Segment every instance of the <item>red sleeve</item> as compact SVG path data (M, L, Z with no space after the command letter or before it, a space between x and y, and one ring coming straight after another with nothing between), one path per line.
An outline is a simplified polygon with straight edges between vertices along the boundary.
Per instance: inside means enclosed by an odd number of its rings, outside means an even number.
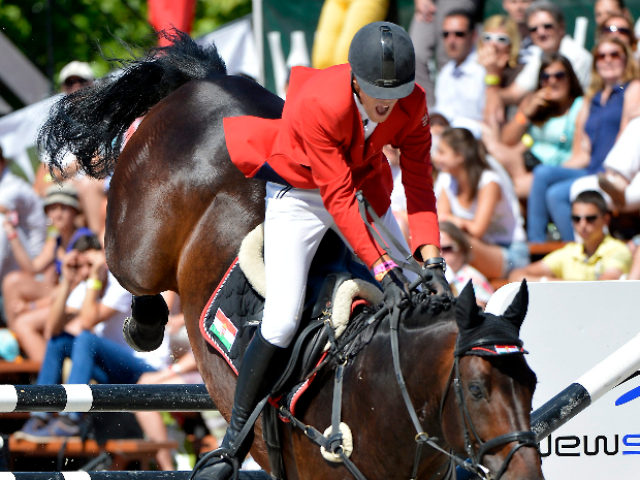
M328 106L321 104L317 99L311 98L305 100L298 111L301 121L299 126L313 177L319 188L325 208L332 216L338 228L352 247L360 259L369 267L384 254L371 236L360 215L351 171L345 157L340 133L348 122L331 111Z
M421 246L431 244L440 247L440 236L432 174L432 167L430 155L431 143L431 137L428 113L423 93L413 114L410 127L404 130L409 133L401 139L398 145L401 151L400 162L403 183L407 201L407 210L412 242L411 248L414 255L418 260L423 260L418 250Z

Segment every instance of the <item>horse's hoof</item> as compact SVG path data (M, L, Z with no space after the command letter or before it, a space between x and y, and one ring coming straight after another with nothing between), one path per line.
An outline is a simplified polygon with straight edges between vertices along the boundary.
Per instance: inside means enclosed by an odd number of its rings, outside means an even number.
M153 351L159 348L164 338L164 325L154 326L148 326L142 327L131 317L127 317L123 325L123 335L128 345L137 352L148 352Z

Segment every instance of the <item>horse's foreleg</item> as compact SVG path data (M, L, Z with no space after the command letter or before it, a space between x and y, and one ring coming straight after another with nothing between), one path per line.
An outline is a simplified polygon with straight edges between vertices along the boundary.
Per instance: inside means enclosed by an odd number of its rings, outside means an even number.
M160 347L164 337L164 330L169 318L169 310L164 299L160 293L155 295L133 296L132 303L132 316L126 319L123 328L123 334L126 341L134 350L141 352L148 352L153 351Z

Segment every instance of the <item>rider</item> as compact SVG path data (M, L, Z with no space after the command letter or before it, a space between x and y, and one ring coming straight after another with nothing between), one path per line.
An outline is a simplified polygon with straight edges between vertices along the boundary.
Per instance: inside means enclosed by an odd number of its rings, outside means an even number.
M400 27L386 21L365 25L354 37L349 52L349 63L321 70L299 67L293 69L282 119L272 120L249 117L224 118L224 127L227 147L233 162L246 176L267 180L266 211L264 227L264 255L268 295L265 300L263 320L243 359L239 372L231 418L222 446L228 448L233 445L256 405L271 389L281 374L278 359L291 342L301 318L308 271L313 257L324 234L330 228L336 231L382 283L386 303L407 299L409 280L373 239L359 213L356 191L361 190L392 234L404 243L402 234L389 207L393 180L389 165L382 153L382 146L389 144L400 149L402 178L406 194L413 253L417 260L424 260L440 290L448 288L444 276L444 260L440 257L438 224L431 172L430 153L431 138L424 90L415 84L415 55L410 36ZM234 471L229 460L223 456L212 461L199 472L198 479L227 480ZM247 438L235 456L241 462L251 446L252 438ZM412 272L406 272L409 278L417 278Z

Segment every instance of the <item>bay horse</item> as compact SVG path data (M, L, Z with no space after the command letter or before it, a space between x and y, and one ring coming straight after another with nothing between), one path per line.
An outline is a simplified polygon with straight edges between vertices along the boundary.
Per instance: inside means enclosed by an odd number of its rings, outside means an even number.
M199 332L198 320L210 296L237 254L241 239L264 220L265 182L245 178L229 159L222 126L223 117L250 115L273 119L280 118L284 101L247 78L228 75L215 47L199 48L185 33L165 33L174 43L127 64L121 76L62 98L54 108L39 135L39 148L58 168L67 152L75 155L84 172L97 179L113 173L108 194L105 245L108 266L120 283L135 296L154 295L170 289L180 295L191 345L207 389L223 416L229 420L235 385L235 374ZM439 308L436 296L423 296L419 305L405 315L398 329L400 363L412 404L424 431L444 449L464 458L481 447L481 442L507 435L506 440L488 450L481 460L492 476L502 468L504 480L542 480L539 453L533 448L514 449L518 442L508 437L511 431L530 431L531 400L537 379L521 355L493 359L471 355L459 356L460 400L453 383L454 355L459 328L452 308ZM370 341L345 369L342 419L353 431L354 450L351 459L367 479L411 479L415 453L415 429L396 382L390 347L389 318L382 320ZM325 461L316 447L290 425L283 428L285 471L289 480L351 479L345 467ZM295 410L303 422L323 429L330 425L333 376L328 369L321 371ZM442 467L450 460L446 454L426 446L418 457L418 476L422 479L450 477L451 471ZM259 421L251 454L264 470L270 467ZM120 153L124 134L136 118L145 117Z

